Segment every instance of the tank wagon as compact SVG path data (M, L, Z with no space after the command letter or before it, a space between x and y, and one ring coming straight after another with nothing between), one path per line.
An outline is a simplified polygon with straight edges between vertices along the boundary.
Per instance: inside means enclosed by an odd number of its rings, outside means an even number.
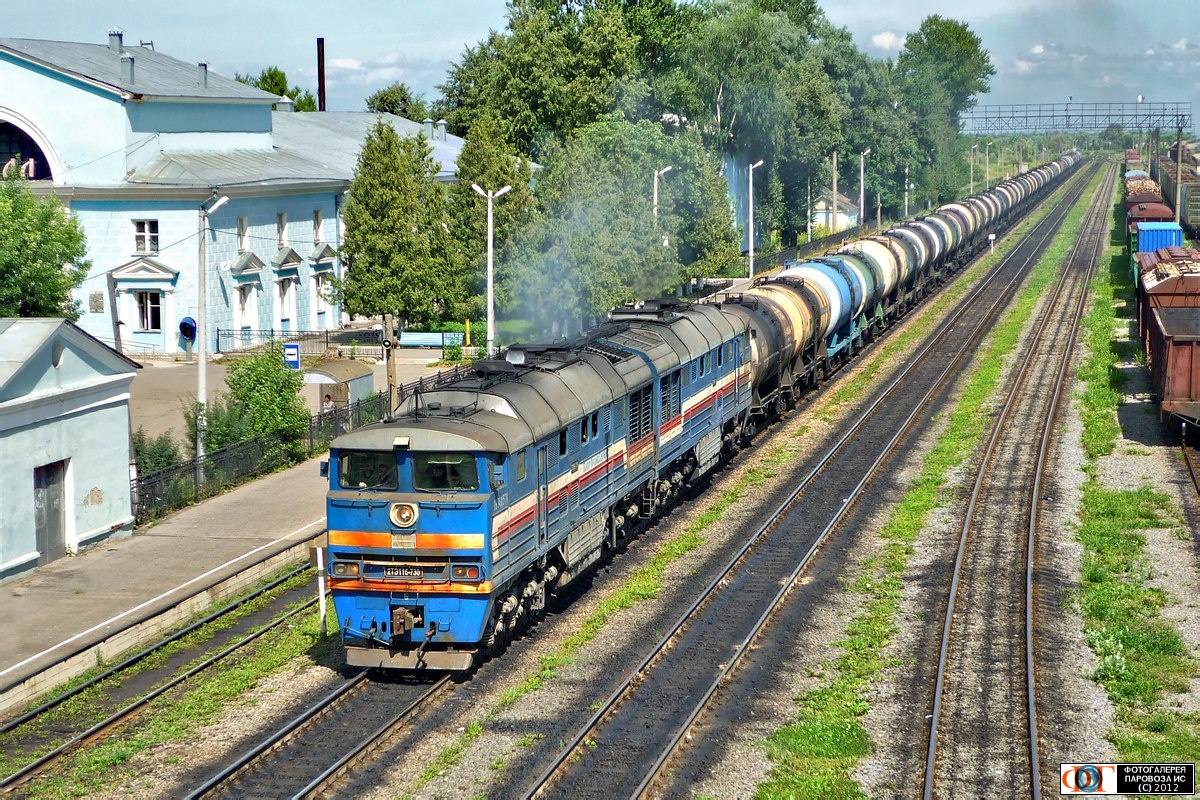
M329 584L349 665L395 668L465 670L539 618L549 594L567 586L626 540L636 525L674 504L684 488L709 474L768 422L929 293L985 243L987 232L1074 167L1080 157L1070 154L982 193L807 261L792 264L744 289L700 303L660 300L615 310L605 323L573 341L508 348L503 359L476 361L472 376L408 398L389 420L335 438L323 469L329 480L327 507Z

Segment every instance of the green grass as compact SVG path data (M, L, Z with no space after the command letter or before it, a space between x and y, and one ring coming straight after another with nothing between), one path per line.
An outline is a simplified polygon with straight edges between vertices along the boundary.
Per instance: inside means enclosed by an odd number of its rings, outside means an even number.
M765 743L774 766L767 779L756 788L756 797L860 798L867 796L851 775L859 761L873 751L870 739L861 719L868 711L871 686L888 663L883 653L897 631L895 620L904 591L903 578L915 542L935 509L946 504L954 493L942 491L949 473L964 463L985 435L988 418L985 407L998 386L1005 356L1012 352L1039 298L1056 279L1060 264L1074 240L1085 210L1082 203L1068 214L1067 220L1033 270L1018 299L994 331L948 420L948 425L922 463L921 473L895 508L879 534L885 545L879 554L866 560L857 578L847 588L861 597L860 605L837 645L841 651L829 670L829 681L797 698L797 722L775 731ZM1088 186L1094 189L1102 176L1097 175ZM898 793L900 785L889 787Z
M1162 617L1162 610L1173 601L1165 592L1147 584L1153 570L1145 555L1146 530L1172 528L1176 538L1189 538L1185 524L1167 496L1146 487L1112 489L1100 481L1095 461L1114 451L1119 428L1116 413L1120 398L1121 374L1116 368L1118 360L1130 360L1131 343L1112 340L1117 307L1129 304L1132 294L1127 247L1121 224L1123 208L1118 196L1114 203L1115 231L1110 243L1109 269L1098 274L1093 282L1095 301L1085 320L1087 355L1079 372L1086 385L1079 396L1084 425L1083 442L1088 461L1077 537L1084 547L1080 588L1075 601L1083 619L1084 637L1098 659L1092 678L1102 686L1115 707L1115 727L1108 734L1122 761L1161 762L1195 762L1200 756L1200 715L1172 709L1168 694L1188 691L1188 681L1196 676L1196 666L1176 628Z

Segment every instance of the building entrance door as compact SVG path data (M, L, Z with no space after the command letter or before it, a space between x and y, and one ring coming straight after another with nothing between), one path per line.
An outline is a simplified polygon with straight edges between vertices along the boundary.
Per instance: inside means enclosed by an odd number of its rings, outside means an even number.
M65 528L65 493L64 489L67 460L62 460L34 468L34 489L36 544L39 553L38 566L45 565L66 555Z

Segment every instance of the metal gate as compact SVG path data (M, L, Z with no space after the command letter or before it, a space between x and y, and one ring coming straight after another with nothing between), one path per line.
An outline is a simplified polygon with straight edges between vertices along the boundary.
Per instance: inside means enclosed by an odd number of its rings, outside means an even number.
M45 565L66 555L64 487L67 461L62 460L34 468L34 495L36 546L39 553L38 566Z

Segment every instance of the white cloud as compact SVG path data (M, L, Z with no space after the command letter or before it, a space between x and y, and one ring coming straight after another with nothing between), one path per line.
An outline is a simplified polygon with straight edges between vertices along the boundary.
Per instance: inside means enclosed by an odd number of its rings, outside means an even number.
M1015 61L1013 72L1019 75L1027 75L1033 73L1036 67L1035 63L1028 61L1019 59Z
M1182 52L1188 50L1189 45L1188 39L1184 38L1171 45L1171 49L1177 51Z
M883 31L872 35L870 41L873 48L880 51L887 52L898 52L904 45L906 37L900 36L891 31Z
M1153 48L1149 48L1144 52L1144 56L1148 57L1152 57L1156 55L1156 50Z
M1045 52L1045 48L1043 44L1038 44L1031 48L1029 52L1034 55L1040 55Z
M357 59L351 58L334 58L329 61L329 66L333 69L341 69L357 71L363 69L361 62Z

